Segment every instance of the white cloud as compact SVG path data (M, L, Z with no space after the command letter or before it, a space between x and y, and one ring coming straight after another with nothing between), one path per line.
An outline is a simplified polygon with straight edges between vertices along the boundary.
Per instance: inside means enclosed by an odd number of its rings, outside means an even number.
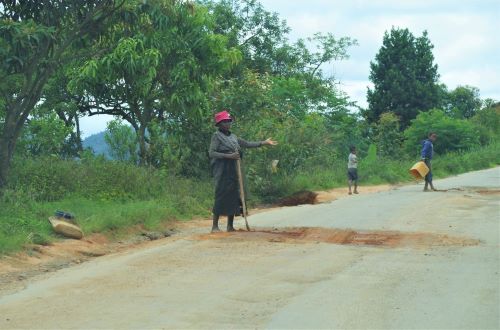
M491 70L490 66L484 66L480 68L469 69L450 71L442 75L441 79L451 90L459 85L469 85L480 88L481 93L482 98L492 98L500 100L499 94L500 78L498 71Z
M497 16L500 11L500 0L485 0L481 1L465 0L460 1L444 0L437 1L427 0L358 0L354 1L326 0L261 0L265 8L279 13L282 18L286 19L292 30L292 38L307 37L316 32L330 32L337 36L349 36L357 39L360 45L350 49L351 59L346 62L340 62L327 65L324 70L327 74L333 72L346 86L343 90L360 103L366 103L366 87L363 94L360 88L347 86L356 81L356 86L369 84L369 62L373 60L382 43L384 32L390 30L392 26L409 29L415 36L420 36L424 30L428 31L430 39L434 46L433 52L441 79L451 89L459 85L471 85L479 88L483 97L490 97L500 100L500 90L497 76L500 72L500 65L497 59L500 49L500 38L498 34L500 27Z
M372 86L371 82L367 80L345 80L340 83L340 88L349 95L352 100L356 101L358 106L365 108L367 107L366 96L367 88Z

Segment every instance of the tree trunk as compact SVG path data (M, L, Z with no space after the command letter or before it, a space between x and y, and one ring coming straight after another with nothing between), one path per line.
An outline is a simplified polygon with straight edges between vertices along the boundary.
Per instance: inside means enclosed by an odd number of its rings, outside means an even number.
M0 189L3 189L7 184L9 171L12 158L15 148L18 137L22 126L20 128L17 124L15 120L15 116L11 116L11 112L8 112L5 121L2 133L0 137Z
M145 138L145 132L146 126L141 124L139 128L138 135L139 141L139 165L143 166L148 164L147 163L147 150Z
M50 66L40 74L36 75L32 73L27 74L28 79L26 81L22 91L19 95L6 109L6 115L2 133L0 137L0 190L6 186L8 178L8 174L13 154L20 134L27 120L30 113L40 98L42 89L54 69Z
M74 144L71 148L71 151L74 147L78 156L83 150L80 127L79 122L79 116L77 112L73 114L68 114L68 117L66 117L66 113L63 111L56 111L57 114L60 120L64 122L66 127L73 129L70 134L72 140ZM76 131L73 130L74 127Z
M83 152L83 147L82 143L80 126L79 121L79 117L77 113L75 116L76 135L77 152L80 154Z
M2 138L0 138L0 190L6 186L7 182L8 172L10 167L10 163L9 150L8 143Z

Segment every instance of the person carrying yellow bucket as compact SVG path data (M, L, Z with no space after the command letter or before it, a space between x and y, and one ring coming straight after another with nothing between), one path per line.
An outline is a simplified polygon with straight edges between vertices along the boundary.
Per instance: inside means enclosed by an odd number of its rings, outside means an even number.
M427 139L422 142L421 160L425 163L429 170L425 177L425 183L424 190L425 192L430 191L437 191L433 185L432 178L433 180L431 162L433 155L433 142L437 139L437 134L434 132L429 132ZM431 190L429 190L429 185L430 187Z

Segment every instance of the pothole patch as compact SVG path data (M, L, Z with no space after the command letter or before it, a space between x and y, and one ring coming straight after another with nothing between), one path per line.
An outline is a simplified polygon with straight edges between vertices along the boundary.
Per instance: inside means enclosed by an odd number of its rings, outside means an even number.
M344 229L336 229L313 227L300 227L298 228L268 229L259 228L258 230L248 232L242 230L230 233L224 232L209 234L204 234L192 237L194 240L220 240L243 241L263 241L295 244L300 243L307 243L318 242L343 245L372 246L389 247L406 247L471 246L478 245L481 241L474 239L421 232L376 231L371 231Z
M482 195L499 195L500 193L500 189L483 189L481 190L476 190L476 192Z

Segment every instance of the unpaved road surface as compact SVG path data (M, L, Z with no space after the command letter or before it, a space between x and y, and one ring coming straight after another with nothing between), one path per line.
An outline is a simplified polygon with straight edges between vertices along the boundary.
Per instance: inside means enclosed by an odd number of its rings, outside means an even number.
M139 329L160 328L282 328L307 328L480 329L500 329L500 167L436 181L436 187L448 191L421 193L422 185L411 185L384 192L369 194L346 196L330 203L278 209L253 215L248 219L255 232L205 234L208 228L200 228L182 237L162 240L147 248L104 256L74 267L58 271L47 278L35 281L22 291L0 297L0 329L23 328L135 328Z

